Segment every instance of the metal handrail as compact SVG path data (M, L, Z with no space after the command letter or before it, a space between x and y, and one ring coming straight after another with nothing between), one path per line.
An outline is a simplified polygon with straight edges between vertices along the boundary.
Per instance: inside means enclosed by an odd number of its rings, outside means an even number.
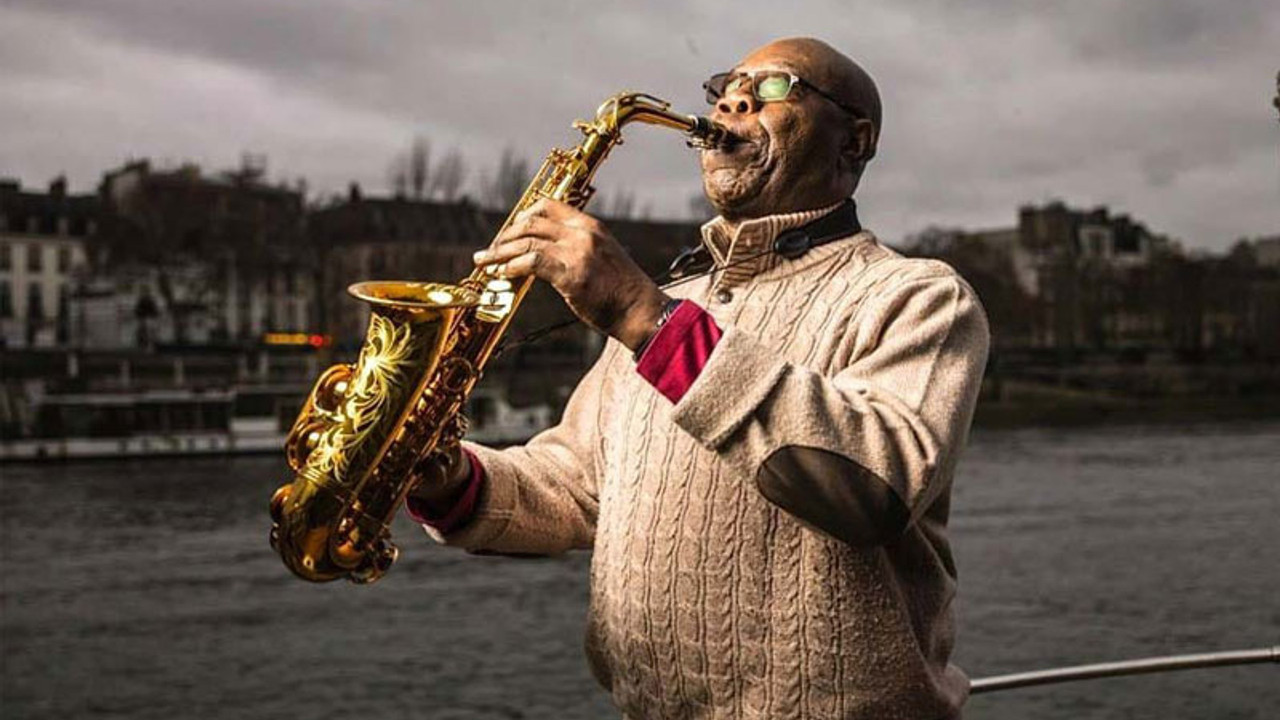
M1213 667L1269 663L1280 663L1280 645L1267 648L1154 657L1104 663L1073 666L980 678L972 680L970 690L971 695L1042 685L1103 678Z

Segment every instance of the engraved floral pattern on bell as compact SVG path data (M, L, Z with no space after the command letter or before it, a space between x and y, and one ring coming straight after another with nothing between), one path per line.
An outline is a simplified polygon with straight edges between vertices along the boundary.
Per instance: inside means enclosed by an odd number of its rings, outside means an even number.
M375 312L371 317L366 340L342 401L340 414L341 420L322 434L309 458L309 464L314 471L332 474L340 478L345 475L350 453L367 437L376 424L380 409L384 407L393 389L405 380L404 366L408 364L411 353L412 326L407 323L397 323Z

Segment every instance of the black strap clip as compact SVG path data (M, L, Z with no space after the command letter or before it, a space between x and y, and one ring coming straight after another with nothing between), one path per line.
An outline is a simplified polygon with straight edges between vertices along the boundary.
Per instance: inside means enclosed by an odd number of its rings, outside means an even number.
M795 259L801 257L812 248L811 237L805 229L792 229L779 234L775 239L773 246L774 253L786 259Z

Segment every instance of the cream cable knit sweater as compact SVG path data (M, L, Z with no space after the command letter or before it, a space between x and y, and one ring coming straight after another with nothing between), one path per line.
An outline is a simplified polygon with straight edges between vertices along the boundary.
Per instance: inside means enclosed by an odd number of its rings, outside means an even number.
M972 289L943 262L903 258L863 232L788 261L773 255L672 290L706 308L725 332L694 384L674 407L636 374L629 352L612 341L570 399L561 422L521 447L498 451L470 444L488 475L472 522L439 541L475 550L545 553L593 547L587 654L593 669L628 718L857 718L931 720L957 717L968 690L965 675L947 663L952 647L955 570L945 533L953 472L968 431L988 349L988 323ZM759 252L780 232L822 215L822 210L746 222L732 238L718 219L704 227L704 240L722 262Z

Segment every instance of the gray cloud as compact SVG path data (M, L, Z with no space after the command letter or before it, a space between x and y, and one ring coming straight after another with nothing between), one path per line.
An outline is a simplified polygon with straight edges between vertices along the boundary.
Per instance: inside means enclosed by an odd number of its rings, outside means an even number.
M1236 237L1280 230L1280 130L1269 102L1280 59L1280 12L1261 0L1212 5L1190 0L1081 0L1075 3L975 2L813 2L795 10L761 2L419 2L383 0L219 0L7 0L0 16L0 171L35 184L65 170L76 187L91 187L100 172L132 154L229 166L243 149L268 153L278 176L306 175L321 191L339 190L352 178L376 189L385 187L385 166L416 132L429 136L438 148L458 145L475 165L487 165L509 144L532 158L573 140L567 125L617 89L647 89L695 110L702 78L776 35L819 35L859 59L880 82L887 110L883 144L859 194L869 223L890 240L930 223L992 226L1012 222L1018 204L1060 197L1078 206L1107 202L1195 245L1222 248ZM599 176L603 191L627 186L663 214L681 215L698 184L694 158L660 130L637 130Z

